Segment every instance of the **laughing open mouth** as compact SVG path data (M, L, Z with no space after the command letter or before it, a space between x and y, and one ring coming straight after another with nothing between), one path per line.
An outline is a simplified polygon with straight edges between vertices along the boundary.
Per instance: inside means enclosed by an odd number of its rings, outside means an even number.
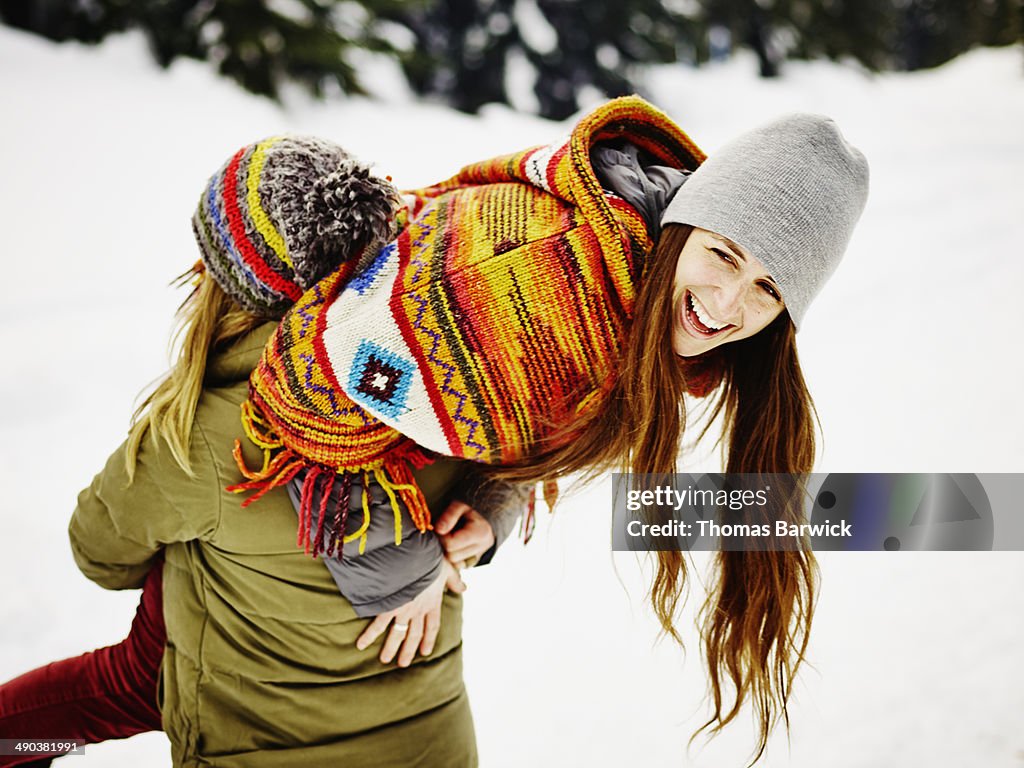
M686 316L693 328L705 336L713 336L733 326L728 323L722 323L713 319L706 309L692 293L687 291L685 299L685 306Z

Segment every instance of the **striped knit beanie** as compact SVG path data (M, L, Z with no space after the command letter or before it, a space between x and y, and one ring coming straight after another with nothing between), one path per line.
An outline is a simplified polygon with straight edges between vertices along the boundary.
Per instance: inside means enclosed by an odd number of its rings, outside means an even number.
M714 153L694 172L668 205L661 222L687 224L728 237L752 253L776 280L794 325L800 329L807 307L839 264L868 196L869 168L863 154L844 139L833 119L813 114L790 114L739 136Z
M339 265L375 243L382 245L394 236L394 215L400 204L399 193L389 181L370 175L369 168L338 146L328 141L308 136L278 136L240 148L209 180L191 221L204 264L220 287L246 310L263 317L280 317L306 290Z

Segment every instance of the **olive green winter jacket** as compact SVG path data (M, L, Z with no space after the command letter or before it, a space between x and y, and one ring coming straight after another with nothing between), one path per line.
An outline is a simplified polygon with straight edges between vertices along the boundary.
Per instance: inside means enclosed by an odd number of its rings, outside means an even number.
M297 516L284 489L277 489L244 510L241 497L223 489L241 479L230 452L234 439L243 437L238 410L247 393L247 379L275 325L266 323L210 359L189 448L195 476L190 479L176 464L168 448L147 438L137 460L134 482L128 484L123 445L80 497L70 525L71 546L79 567L91 579L110 589L138 588L159 551L165 551L164 604L167 638L159 695L164 727L171 740L174 765L261 768L293 766L415 766L451 768L477 765L473 727L461 669L461 598L445 593L441 628L433 653L405 670L378 662L381 640L360 653L354 642L367 624L340 595L327 569L295 547ZM434 514L445 507L452 487L466 470L462 462L443 459L416 474ZM243 452L250 467L262 460L257 450L243 438Z

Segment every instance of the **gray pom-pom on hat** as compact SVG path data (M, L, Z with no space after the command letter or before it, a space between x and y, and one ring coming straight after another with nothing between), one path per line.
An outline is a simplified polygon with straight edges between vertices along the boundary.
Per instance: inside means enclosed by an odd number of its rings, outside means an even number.
M221 288L247 310L261 316L279 317L309 288L346 261L385 244L395 235L394 216L401 204L399 192L389 181L372 175L368 167L338 145L316 137L288 135L269 138L240 148L210 179L193 216L193 227L204 263Z
M808 306L838 266L865 205L869 186L869 167L864 155L844 139L835 122L826 116L800 113L784 116L736 138L711 155L688 179L669 203L661 222L687 224L728 237L760 260L777 283L793 322L799 330Z

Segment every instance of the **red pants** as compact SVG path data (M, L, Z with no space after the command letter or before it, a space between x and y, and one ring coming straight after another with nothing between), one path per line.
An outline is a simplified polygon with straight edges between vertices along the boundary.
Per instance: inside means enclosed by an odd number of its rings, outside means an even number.
M90 744L162 729L161 717L157 704L157 680L166 642L166 634L162 609L162 561L154 565L147 577L138 609L128 636L123 642L35 669L0 686L0 739L81 739ZM0 756L0 766L27 765L49 766L50 758Z

